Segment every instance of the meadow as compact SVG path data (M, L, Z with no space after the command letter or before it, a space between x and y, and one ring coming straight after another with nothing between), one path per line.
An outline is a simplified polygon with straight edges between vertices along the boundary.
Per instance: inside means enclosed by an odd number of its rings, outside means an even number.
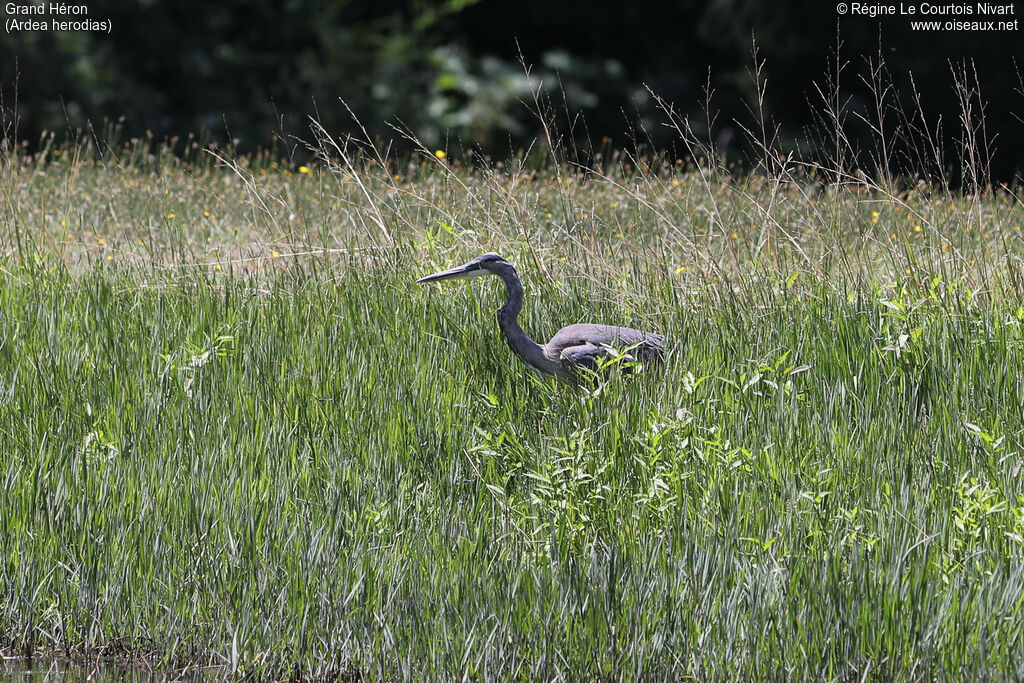
M1024 678L1024 416L1024 308L1021 297L1024 209L1017 187L953 191L939 183L873 179L780 159L754 172L733 171L723 160L644 158L610 150L599 168L526 157L500 162L428 150L400 159L324 136L317 159L303 165L187 145L184 155L145 138L105 147L88 138L64 146L43 139L38 155L4 147L0 244L0 648L5 656L110 659L170 674L359 680L484 679L521 680L976 680ZM424 288L416 277L497 250L517 266L528 291L522 326L541 342L569 322L606 322L660 331L671 339L665 366L578 387L531 375L503 344L493 316L505 293L490 279Z

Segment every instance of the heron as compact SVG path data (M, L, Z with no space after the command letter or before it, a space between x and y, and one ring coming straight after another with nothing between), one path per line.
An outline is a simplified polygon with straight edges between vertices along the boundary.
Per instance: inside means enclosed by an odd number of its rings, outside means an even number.
M512 350L526 365L542 374L564 380L574 380L587 373L580 370L596 371L602 367L599 359L614 360L617 356L615 349L628 349L624 359L658 363L664 359L665 336L631 328L599 324L573 324L562 328L545 344L541 345L533 341L520 326L518 318L523 306L524 290L519 276L514 266L496 253L486 253L462 265L419 278L418 283L430 283L495 275L503 281L506 291L506 301L497 313L498 325L506 341Z

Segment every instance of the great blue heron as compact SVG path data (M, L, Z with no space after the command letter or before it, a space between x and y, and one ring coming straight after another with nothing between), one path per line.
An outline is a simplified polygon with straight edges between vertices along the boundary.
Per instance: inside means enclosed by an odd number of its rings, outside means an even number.
M505 284L507 299L497 314L500 329L513 352L528 366L543 374L565 379L574 379L580 375L580 367L595 371L599 368L598 358L612 358L612 349L628 349L627 359L661 362L665 349L665 338L661 335L624 327L595 324L574 324L562 328L544 345L537 344L524 332L518 322L518 317L523 305L524 290L520 279L514 267L498 254L486 253L461 266L422 277L417 282L426 283L493 275L500 277Z

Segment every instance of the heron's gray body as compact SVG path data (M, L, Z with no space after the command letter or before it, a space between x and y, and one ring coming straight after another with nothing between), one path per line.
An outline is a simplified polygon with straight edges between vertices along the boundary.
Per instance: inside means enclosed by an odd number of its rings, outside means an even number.
M594 324L575 324L561 328L544 347L546 355L550 358L557 358L561 361L567 358L586 365L586 360L607 352L601 345L621 349L638 345L631 355L640 360L661 360L664 351L665 341L662 335L644 332L636 329L617 326Z
M459 267L420 278L418 282L424 283L452 279L463 279L492 274L501 278L506 288L507 300L497 313L499 327L513 352L530 367L544 374L566 379L578 377L580 369L598 370L600 358L611 358L613 349L628 349L627 358L648 362L662 360L665 348L665 338L661 335L624 327L596 324L575 324L564 327L555 334L548 343L541 345L533 341L523 330L517 320L522 309L524 293L521 281L513 266L496 254L487 253Z

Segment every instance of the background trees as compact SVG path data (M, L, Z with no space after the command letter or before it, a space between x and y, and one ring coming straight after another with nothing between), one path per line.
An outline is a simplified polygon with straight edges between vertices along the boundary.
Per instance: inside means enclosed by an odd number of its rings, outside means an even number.
M331 133L343 133L354 125L341 97L373 135L398 138L388 124L400 121L427 144L459 150L472 146L500 157L529 143L541 129L532 103L535 91L548 95L550 110L562 119L561 133L583 154L609 137L613 144L669 146L678 136L665 128L650 89L685 114L700 114L710 82L715 123L709 136L728 147L739 161L746 159L742 126L755 124L763 111L770 134L776 127L784 145L812 145L828 136L814 121L823 108L822 91L840 63L840 107L854 151L871 164L870 125L857 116L878 112L875 95L884 92L884 111L920 109L952 158L966 136L952 74L959 71L979 93L974 113L984 113L995 175L1004 176L1019 167L1024 130L1021 120L1021 42L1019 32L913 32L905 19L846 16L838 23L834 4L781 0L770 4L740 0L622 3L609 1L504 3L493 0L436 0L360 2L353 0L224 1L111 0L89 4L90 16L113 21L113 33L13 32L0 41L0 75L8 134L17 113L17 137L34 141L43 130L67 131L120 119L125 136L152 132L158 138L201 131L215 139L236 138L242 147L270 146L272 140L308 135L306 116L315 115ZM755 39L766 88L759 104L753 69Z

